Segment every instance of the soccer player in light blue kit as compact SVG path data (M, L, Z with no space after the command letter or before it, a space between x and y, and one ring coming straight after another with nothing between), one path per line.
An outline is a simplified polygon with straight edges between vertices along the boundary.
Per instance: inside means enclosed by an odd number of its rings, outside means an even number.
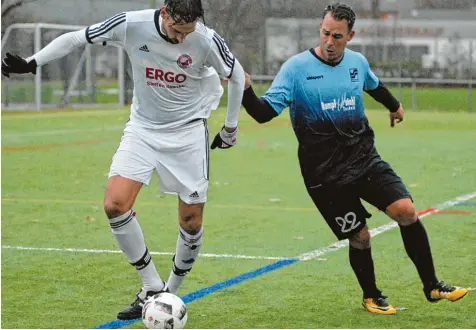
M362 204L361 198L383 211L392 219L398 222L406 252L415 265L423 284L423 290L428 301L433 302L445 299L452 301L459 300L467 294L468 289L451 286L437 279L427 233L416 213L412 198L401 179L386 162L382 160L375 147L374 135L364 111L363 96L364 90L389 110L391 126L403 120L404 111L401 105L373 73L366 58L360 53L346 49L346 45L354 36L353 26L355 21L355 15L351 8L342 4L334 4L326 7L322 17L319 46L292 57L281 68L270 88L263 97L259 98L253 92L249 75L246 80L245 91L242 103L248 113L259 123L265 123L280 114L289 106L292 124L299 144L298 155L302 174L307 191L318 209L338 239L348 239L350 264L363 291L363 305L369 312L388 315L395 314L396 310L377 287L370 245L370 233L365 220L371 216Z

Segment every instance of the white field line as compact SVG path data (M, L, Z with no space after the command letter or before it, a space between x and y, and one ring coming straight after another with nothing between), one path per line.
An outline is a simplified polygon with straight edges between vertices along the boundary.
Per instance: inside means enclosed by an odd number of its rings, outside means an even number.
M12 246L8 245L4 246L2 244L2 249L24 250L33 251L61 252L86 253L107 253L122 254L123 252L119 250L112 250L90 249L64 248L27 247L21 246ZM241 255L225 254L209 254L200 254L200 257L213 258L245 259L258 260L276 260L291 259L284 257L278 257L256 256ZM172 252L150 252L151 255L163 255L172 256L175 254Z
M476 192L474 192L469 194L463 195L442 203L436 206L430 208L420 213L419 214L420 219L430 215L434 214L458 204L469 200L476 197ZM348 246L348 240L342 240L344 241L339 241L329 246L321 248L300 255L296 257L302 261L306 261L310 260L317 259L323 255L328 253L332 251L335 251ZM396 222L392 222L387 224L380 226L371 230L370 231L372 237L383 233L399 226Z
M60 252L87 253L122 253L122 251L116 250L81 249L73 248L56 248L34 247L12 246L6 245L1 247L4 249L24 250L37 251ZM419 216L421 219L425 217L436 213L476 197L476 192L474 192L469 194L463 195L430 208L420 213ZM328 253L348 246L348 240L336 242L326 247L321 248L299 255L297 258L303 261L315 260ZM288 257L278 257L256 256L225 254L200 254L201 257L214 258L246 259L257 260L274 260L293 259ZM392 222L373 229L370 232L372 237L381 234L398 226L396 222ZM153 255L172 255L175 253L169 252L149 252Z

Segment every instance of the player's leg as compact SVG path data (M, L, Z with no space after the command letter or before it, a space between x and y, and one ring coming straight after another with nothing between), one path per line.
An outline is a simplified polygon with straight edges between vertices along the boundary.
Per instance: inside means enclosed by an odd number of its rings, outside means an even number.
M369 312L388 315L397 313L394 307L388 304L387 299L377 287L370 243L370 234L365 220L371 216L364 207L350 185L339 188L335 187L328 187L325 184L316 186L308 185L307 191L318 209L336 236L340 240L349 239L349 261L363 293L363 305Z
M437 279L432 254L428 237L425 227L417 215L413 201L408 191L400 178L393 170L390 165L383 161L366 176L362 198L386 213L392 219L398 223L406 252L415 265L423 285L425 294L428 300L432 302L442 299L447 299L453 301L459 300L467 294L468 290L463 288L459 288L448 285Z
M142 304L147 297L163 290L164 284L157 271L145 243L143 233L132 207L143 184L148 184L154 169L154 165L151 160L153 152L139 135L126 131L114 156L110 171L110 177L106 188L104 202L104 209L109 221L113 235L129 262L136 270L142 280L142 287L133 303L121 311L117 317L121 319L135 319L141 316Z
M173 267L170 273L167 283L167 289L172 293L176 294L186 275L191 271L192 267L198 256L203 242L203 229L202 224L204 203L196 204L187 204L179 198L179 232L176 247L176 251L173 260Z
M363 228L349 237L349 260L352 268L363 291L363 298L362 305L367 311L378 314L387 315L392 315L396 313L396 309L388 303L387 297L382 295L382 293L377 287L373 260L370 241L372 239L367 225Z
M209 162L208 132L206 122L201 120L169 134L163 135L160 142L163 147L160 152L159 164L157 170L159 175L161 191L179 196L178 208L179 228L175 254L171 271L167 283L167 289L172 293L176 294L185 277L189 273L199 254L203 240L203 213L204 205L207 199Z

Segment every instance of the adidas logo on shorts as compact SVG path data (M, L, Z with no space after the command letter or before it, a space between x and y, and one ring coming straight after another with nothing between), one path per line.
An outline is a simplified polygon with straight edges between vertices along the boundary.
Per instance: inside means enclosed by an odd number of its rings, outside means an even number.
M188 196L191 198L199 198L199 195L197 191L194 192Z

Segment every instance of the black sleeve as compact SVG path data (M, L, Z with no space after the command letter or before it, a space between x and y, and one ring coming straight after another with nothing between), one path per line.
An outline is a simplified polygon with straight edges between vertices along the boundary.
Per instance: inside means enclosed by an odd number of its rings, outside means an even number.
M378 102L382 104L391 112L395 112L399 109L400 105L400 102L396 99L382 82L379 82L379 84L376 89L372 90L367 90L366 92L373 98Z
M243 106L249 115L253 118L259 123L265 123L278 116L276 112L269 103L265 100L256 96L251 86L244 91L242 103Z

